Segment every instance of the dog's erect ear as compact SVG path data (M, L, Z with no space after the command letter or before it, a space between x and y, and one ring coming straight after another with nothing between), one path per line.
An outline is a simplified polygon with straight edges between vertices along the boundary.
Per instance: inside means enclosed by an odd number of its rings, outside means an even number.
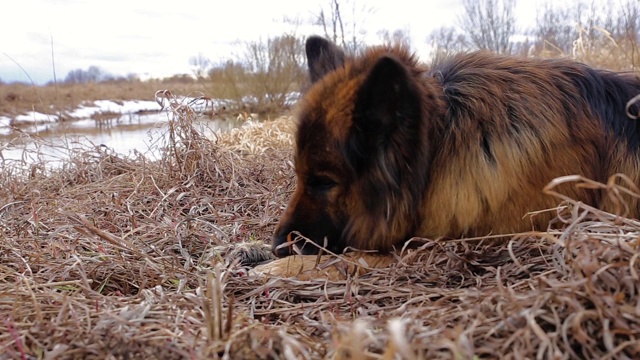
M401 153L411 148L419 135L421 110L420 92L418 85L407 67L393 56L383 56L375 64L358 91L354 112L354 121L347 150L353 166L357 172L364 170L374 158L372 155L385 150L392 146L399 150L398 156L405 157L412 155Z
M328 73L343 65L345 56L344 51L333 43L319 36L310 36L306 42L306 53L310 76L312 83L314 83Z

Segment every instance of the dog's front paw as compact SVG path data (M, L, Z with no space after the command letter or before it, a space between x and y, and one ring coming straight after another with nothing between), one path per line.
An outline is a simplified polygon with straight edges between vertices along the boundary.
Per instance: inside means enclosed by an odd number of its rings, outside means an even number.
M372 253L364 253L352 252L340 256L328 255L316 256L318 255L293 255L256 266L250 273L259 276L282 277L293 277L300 280L324 279L332 281L343 280L350 276L358 276L363 275L369 272L373 269L387 267L396 261L394 254L384 255Z

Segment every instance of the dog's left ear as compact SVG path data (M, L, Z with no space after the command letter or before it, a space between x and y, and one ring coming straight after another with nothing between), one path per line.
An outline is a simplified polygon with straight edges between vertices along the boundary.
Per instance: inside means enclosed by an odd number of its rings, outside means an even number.
M348 149L352 164L357 172L364 170L374 159L372 155L385 150L390 146L396 146L406 150L413 145L411 139L418 139L421 111L420 93L418 85L405 65L393 56L383 56L377 62L369 73L358 91L354 112L354 119Z
M311 36L306 40L305 48L311 81L313 84L325 75L343 65L345 60L345 54L343 50L330 41L319 36Z

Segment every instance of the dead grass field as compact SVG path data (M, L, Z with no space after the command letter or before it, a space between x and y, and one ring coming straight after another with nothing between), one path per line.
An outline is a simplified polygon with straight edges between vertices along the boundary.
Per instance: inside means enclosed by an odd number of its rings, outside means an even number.
M186 107L178 107L165 130L164 155L159 162L118 157L101 147L76 152L61 168L48 170L41 164L1 163L0 187L0 359L195 359L212 358L235 359L494 359L631 359L640 357L640 222L595 210L559 196L558 218L547 233L509 235L502 244L490 244L481 238L445 242L429 239L413 239L418 248L397 253L397 261L386 267L344 274L340 279L327 280L318 268L311 277L287 278L253 273L243 260L255 263L264 258L260 243L268 240L295 184L291 162L292 120L286 117L235 130L212 141L205 138L190 125L195 114ZM577 181L585 186L603 186L613 195L625 188ZM334 269L345 269L339 259Z
M136 80L128 81L119 81L79 84L63 84L38 86L22 83L0 84L0 116L12 117L17 115L24 114L29 111L35 111L47 114L55 114L76 109L82 103L86 101L107 100L117 101L134 100L153 100L155 91L165 88L171 89L177 93L186 94L198 89L198 84L191 82L186 82L166 80L161 80L140 81Z

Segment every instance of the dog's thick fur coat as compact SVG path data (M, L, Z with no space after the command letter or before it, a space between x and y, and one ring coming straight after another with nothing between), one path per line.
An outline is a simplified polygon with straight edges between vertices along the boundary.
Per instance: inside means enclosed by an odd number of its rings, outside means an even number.
M556 207L557 199L542 193L542 189L556 177L577 174L603 183L615 173L625 174L637 185L640 177L639 124L627 116L627 102L640 93L640 81L637 76L597 70L571 60L518 58L481 52L457 55L427 68L402 46L384 46L369 48L359 56L349 57L334 44L320 37L310 37L306 46L311 85L300 101L295 153L296 189L274 235L273 246L277 256L290 255L289 234L296 231L320 245L333 252L342 252L346 247L387 252L412 237L464 237L545 229L552 216L551 211L527 218L526 213ZM561 189L567 196L610 211L614 205L602 192L566 185ZM637 200L629 197L629 216L638 217ZM302 254L315 254L319 247L308 244L302 247ZM637 114L640 107L636 104L628 110Z

